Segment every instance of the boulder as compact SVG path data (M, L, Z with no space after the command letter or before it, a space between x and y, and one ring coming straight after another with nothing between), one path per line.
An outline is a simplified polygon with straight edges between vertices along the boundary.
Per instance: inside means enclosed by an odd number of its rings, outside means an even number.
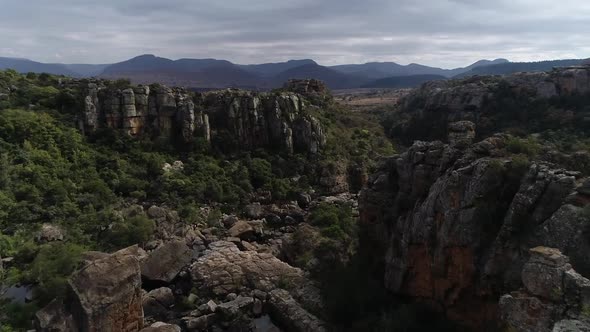
M149 327L143 328L145 329L140 330L140 332L181 332L181 328L178 325L168 324L160 322L156 322Z
M141 272L142 276L149 280L154 281L169 283L179 274L181 270L190 264L193 256L191 249L186 244L185 240L176 240L164 244L153 251L149 253L148 257L141 263Z
M226 319L230 320L238 316L240 312L249 313L253 306L255 300L251 297L246 297L238 296L237 298L231 301L222 303L217 306L217 311Z
M139 331L143 326L143 319L140 266L137 256L137 245L119 251L105 257L96 259L72 274L68 283L68 295L62 303L55 301L38 312L35 318L35 326L41 331L71 331L79 329L85 331Z
M71 313L67 311L62 301L60 300L54 300L36 313L34 319L34 326L36 331L41 332L63 332L74 331L78 328Z
M155 205L153 205L147 210L147 214L150 218L158 220L167 218L166 217L167 213L166 209L159 207Z
M499 302L500 316L507 328L516 331L531 331L540 332L563 331L590 331L590 323L587 318L590 301L590 281L577 273L569 263L569 258L555 248L541 247L535 247L530 250L531 254L530 258L523 268L522 275L524 288L502 296Z
M582 194L583 195L590 196L590 179L588 179L584 181L581 186L580 186L576 189L578 193Z
M552 332L590 332L590 325L588 322L584 322L579 320L562 320L555 324L552 330Z
M150 291L143 296L142 307L143 305L144 315L153 319L166 319L169 313L169 309L175 304L175 298L172 289L166 287L162 287Z
M448 140L450 145L457 148L465 148L471 145L475 137L475 123L468 121L461 121L457 122L449 123L448 130Z
M64 232L61 227L56 225L50 224L42 224L41 229L35 236L35 241L38 243L45 243L57 241L62 241L64 238Z
M217 296L224 296L230 293L236 293L243 289L257 289L268 291L276 288L280 285L290 284L294 285L305 280L302 270L290 266L271 255L252 251L241 251L234 243L221 241L212 243L202 257L199 257L192 267L191 272L193 283L201 292L211 293Z
M276 289L270 292L270 297L268 302L271 318L289 331L318 331L316 332L326 331L325 323L304 309L286 290L280 289Z
M302 208L308 208L312 201L312 196L306 193L299 193L297 197L297 201L298 205Z
M253 227L246 221L241 220L237 222L229 229L229 232L230 236L242 239L251 239L255 235L255 231Z
M244 208L245 214L248 218L254 219L258 219L262 217L263 213L263 211L262 207L260 203L253 203L248 205Z

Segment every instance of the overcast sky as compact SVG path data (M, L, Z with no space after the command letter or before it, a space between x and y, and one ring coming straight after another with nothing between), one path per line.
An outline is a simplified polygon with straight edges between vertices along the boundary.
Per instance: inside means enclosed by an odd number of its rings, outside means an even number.
M506 58L517 61L590 57L590 0L584 0L253 0L0 0L0 56L23 57L44 62L85 63L110 63L124 60L137 55L149 53L174 59L211 57L244 64L282 61L290 59L311 58L326 65L375 61L393 61L404 64L413 62L449 68L466 65L482 58Z

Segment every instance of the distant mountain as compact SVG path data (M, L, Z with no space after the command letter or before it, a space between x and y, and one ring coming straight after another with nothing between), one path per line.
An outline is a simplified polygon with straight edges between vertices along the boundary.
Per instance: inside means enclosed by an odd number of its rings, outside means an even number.
M256 89L268 89L282 86L285 81L292 78L314 78L322 80L332 89L358 88L362 86L389 87L404 87L418 85L426 80L476 75L499 74L507 74L519 71L543 71L558 66L580 65L585 60L563 60L523 63L512 63L505 59L487 60L480 60L466 67L446 69L416 64L401 65L394 62L373 62L362 64L352 64L332 66L323 66L310 59L292 60L286 62L240 65L226 60L210 59L186 59L173 60L149 54L145 54L115 64L51 64L32 61L27 59L0 57L0 69L12 68L20 72L44 72L75 77L87 77L96 76L110 79L127 78L137 83L149 83L158 82L169 85L176 85L194 88L211 89L233 87Z
M81 76L73 71L69 69L63 64L49 64L37 62L26 59L16 58L0 57L0 69L13 69L19 72L24 73L32 72L39 73L43 73L43 72L56 75Z
M127 78L137 83L148 83L157 82L168 85L179 85L191 87L208 88L241 87L256 88L262 84L262 80L255 75L226 60L206 59L186 59L172 60L151 55L143 55L118 63L110 65L103 70L101 77L113 79L118 78Z
M414 63L407 65L402 65L392 62L373 62L362 64L339 65L330 67L331 68L346 74L353 74L359 76L364 76L373 79L377 79L398 76L429 75L438 75L448 77L452 77L471 70L473 68L508 62L506 59L497 59L492 61L488 60L481 60L469 66L460 68L450 69L445 69L426 66Z
M439 75L413 75L409 76L397 76L379 79L364 85L360 87L364 88L411 88L419 86L424 83L429 81L446 80L447 77Z
M562 67L582 65L587 60L583 59L571 59L569 60L557 60L533 62L510 62L479 67L476 67L466 72L458 74L456 77L465 77L477 75L504 75L519 72L534 72L547 71L551 70L555 67Z
M238 65L243 69L261 76L267 77L271 77L277 75L282 72L298 67L306 65L318 65L315 61L308 59L301 60L290 60L286 62L272 63L259 64L247 65Z
M324 81L329 88L334 89L339 89L356 88L369 81L366 77L357 76L353 74L345 74L328 67L317 65L319 64L309 64L289 69L280 73L272 78L272 86L280 86L289 79L296 79L315 78Z
M88 77L97 76L103 72L103 70L110 64L65 64L64 66L69 70L77 74L82 77Z

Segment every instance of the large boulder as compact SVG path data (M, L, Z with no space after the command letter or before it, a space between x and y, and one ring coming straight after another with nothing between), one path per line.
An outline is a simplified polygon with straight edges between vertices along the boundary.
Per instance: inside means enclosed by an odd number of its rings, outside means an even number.
M75 330L86 331L139 331L143 326L141 279L137 245L95 260L89 263L70 277L68 294L63 303L55 300L36 314L35 325L38 331L71 331Z
M590 307L590 281L577 273L569 263L569 258L556 249L544 247L537 247L530 250L532 256L523 268L522 277L524 288L501 297L499 304L501 318L508 329L520 332L583 331L590 331L590 320L587 312Z
M57 241L62 241L64 238L64 232L60 226L51 224L42 224L40 229L35 236L35 241L38 243L45 243Z
M286 291L282 289L276 289L270 292L270 298L268 302L270 309L271 317L288 331L310 331L319 332L326 331L325 323L306 310Z
M238 293L243 289L270 291L280 286L288 285L295 285L305 280L302 270L290 266L270 254L260 253L253 251L241 251L233 242L218 241L210 244L208 249L194 264L191 269L191 273L194 285L202 292L220 296L224 296L231 293Z
M179 274L182 269L190 265L193 255L192 251L186 244L185 240L175 240L162 245L153 251L149 253L148 257L141 263L141 272L142 276L151 281L169 283Z
M147 327L138 332L181 332L181 328L178 325L168 324L160 322L156 322L149 327Z

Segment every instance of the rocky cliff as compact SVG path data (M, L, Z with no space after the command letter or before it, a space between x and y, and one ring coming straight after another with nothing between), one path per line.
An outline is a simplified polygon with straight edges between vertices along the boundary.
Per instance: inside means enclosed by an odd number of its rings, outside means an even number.
M79 118L80 127L86 132L93 132L100 128L109 128L120 129L131 135L145 135L167 137L189 143L194 138L201 138L221 149L244 150L259 148L272 148L289 153L296 152L317 153L325 143L326 138L322 126L318 120L307 112L310 104L305 95L315 98L328 90L319 82L314 80L290 81L282 92L270 93L260 93L231 89L205 93L195 93L179 88L170 88L159 85L126 87L122 89L102 81L88 83L83 89L86 96L84 100L84 114Z
M589 238L585 235L590 198L587 188L590 182L577 172L568 171L551 164L539 162L529 162L520 155L514 155L505 150L509 135L497 134L475 144L469 144L473 137L473 124L463 122L450 124L450 143L416 141L405 153L383 160L378 171L372 175L360 198L361 223L366 230L368 239L385 272L384 279L386 287L395 293L407 295L432 305L447 314L450 318L472 326L482 327L495 322L497 315L497 301L501 295L519 288L522 283L520 272L530 256L529 248L539 246L554 247L571 256L572 264L579 272L586 273L590 271L590 262L584 253L590 246Z
M391 129L392 135L410 144L412 139L443 140L448 134L446 126L439 125L463 120L472 121L477 125L479 138L484 138L496 132L514 127L538 129L542 127L565 127L569 125L589 125L590 117L588 110L572 113L567 108L562 111L547 108L543 100L553 100L558 102L560 98L587 95L590 91L590 66L557 68L550 72L528 73L519 73L507 76L475 76L470 78L444 81L435 81L426 83L406 97L400 103L400 109L394 125ZM543 121L551 118L550 123Z
M590 330L590 281L575 271L569 263L569 258L556 249L544 247L537 247L530 250L531 258L523 267L522 274L523 288L502 296L499 302L501 317L506 327L511 330L531 332L580 332Z

